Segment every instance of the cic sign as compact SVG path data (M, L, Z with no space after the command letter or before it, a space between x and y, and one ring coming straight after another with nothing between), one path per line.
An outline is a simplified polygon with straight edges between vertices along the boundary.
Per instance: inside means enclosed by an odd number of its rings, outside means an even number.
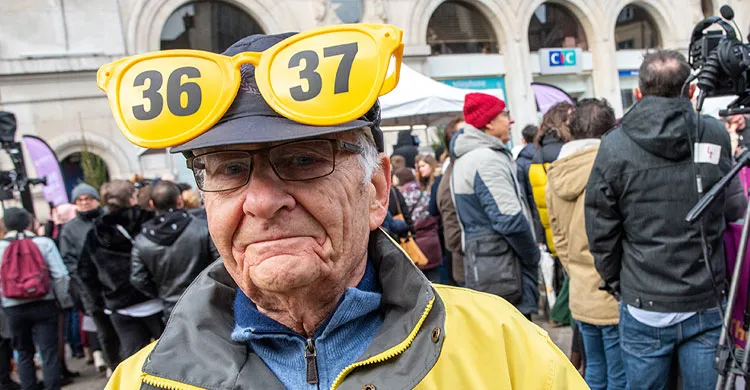
M540 74L561 74L580 73L583 69L583 65L582 50L579 48L573 49L551 48L545 48L538 51L540 66Z

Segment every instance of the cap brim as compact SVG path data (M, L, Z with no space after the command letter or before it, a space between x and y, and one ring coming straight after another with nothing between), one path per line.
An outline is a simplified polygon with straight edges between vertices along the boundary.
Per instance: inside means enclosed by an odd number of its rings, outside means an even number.
M252 143L258 143L295 140L367 127L372 126L371 122L360 120L356 120L336 126L311 126L292 121L284 117L268 116L247 116L219 123L209 130L197 137L183 144L171 148L170 153L179 153L204 148L229 145Z

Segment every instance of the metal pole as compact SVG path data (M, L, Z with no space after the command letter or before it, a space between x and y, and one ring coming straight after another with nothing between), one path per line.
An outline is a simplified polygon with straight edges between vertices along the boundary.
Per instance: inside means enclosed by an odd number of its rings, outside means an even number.
M717 356L715 359L721 368L722 362L718 361L722 359L719 355L725 347L732 352L733 345L725 346L728 339L728 335L730 331L732 314L735 302L739 281L742 271L745 259L745 254L747 247L748 237L750 233L750 203L746 208L738 253L737 253L735 265L731 282L728 300L726 310L724 316L724 324L717 349ZM725 381L727 386L733 385L735 374L730 374L734 365L733 358L728 361L731 363L727 370L719 370L719 376L717 380L716 390L720 390L724 388ZM728 370L730 372L729 381L726 377ZM726 388L731 390L731 387Z

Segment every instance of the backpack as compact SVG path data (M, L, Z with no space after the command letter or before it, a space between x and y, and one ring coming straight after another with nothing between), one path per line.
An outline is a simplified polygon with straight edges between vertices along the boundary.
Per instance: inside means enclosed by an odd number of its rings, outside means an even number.
M12 240L3 253L0 269L0 285L3 297L15 299L27 299L42 298L50 292L50 274L48 266L37 245L29 238L25 238L20 234L16 239Z

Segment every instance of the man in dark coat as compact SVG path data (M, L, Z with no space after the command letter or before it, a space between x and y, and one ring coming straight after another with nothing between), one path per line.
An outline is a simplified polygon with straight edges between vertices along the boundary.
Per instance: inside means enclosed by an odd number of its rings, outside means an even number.
M403 130L398 133L397 143L394 145L394 149L392 155L398 155L403 156L406 162L406 167L413 169L415 168L415 158L419 153L417 145L419 144L418 137L412 136L410 130Z
M172 309L181 295L198 274L220 256L212 243L209 235L207 221L193 216L184 209L180 191L176 184L162 180L152 187L150 205L157 211L157 216L144 224L141 233L135 237L132 254L131 284L147 296L160 299L164 305L164 322L167 322Z
M731 170L732 164L729 134L717 119L697 115L688 97L681 94L682 85L692 72L684 56L677 51L658 51L646 55L639 71L639 88L635 90L637 104L622 118L621 125L603 137L586 189L585 208L586 230L597 270L608 287L620 300L620 331L623 360L628 381L632 389L664 388L669 377L672 356L677 356L683 381L693 388L708 389L716 387L717 372L712 368L722 326L722 293L726 275L723 238L726 222L741 217L743 209L742 203L730 208L729 193L720 193L699 223L687 223L684 218L701 196L696 189L696 171L705 193ZM704 259L701 241L702 229L709 248Z

